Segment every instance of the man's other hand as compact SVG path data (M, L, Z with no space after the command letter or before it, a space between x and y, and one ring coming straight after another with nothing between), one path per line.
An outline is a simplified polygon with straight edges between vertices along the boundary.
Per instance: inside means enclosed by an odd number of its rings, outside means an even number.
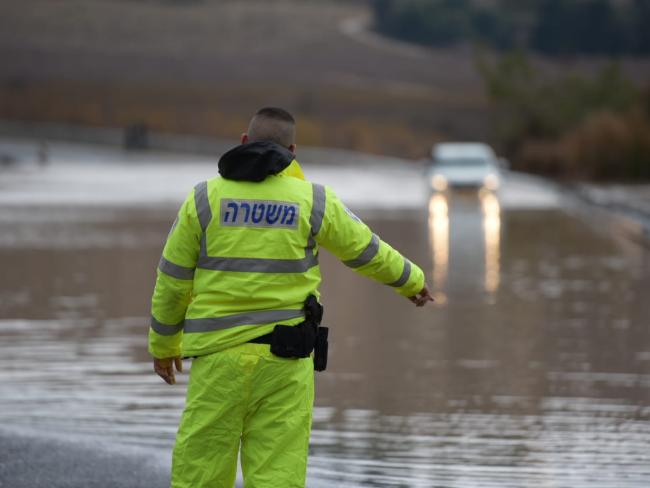
M182 360L180 356L176 357L159 359L161 358L153 358L154 371L167 383L171 385L175 384L175 380L174 365L179 373L182 372Z
M434 300L430 293L426 284L425 284L421 291L416 295L408 298L413 303L418 307L422 307L428 302L433 302Z

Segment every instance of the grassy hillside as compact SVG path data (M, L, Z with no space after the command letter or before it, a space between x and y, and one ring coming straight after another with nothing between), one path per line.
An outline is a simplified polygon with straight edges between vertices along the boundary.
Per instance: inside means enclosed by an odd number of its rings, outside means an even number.
M161 130L230 136L241 131L252 111L264 104L284 105L299 116L301 143L339 146L418 157L426 154L431 142L446 133L479 137L485 135L485 99L469 51L409 52L343 32L341 22L356 18L361 26L370 15L367 7L334 2L273 1L175 2L100 0L24 0L0 3L0 55L4 61L0 73L0 117L35 120L59 120L97 125L119 125L143 121Z
M284 0L268 1L94 0L25 0L0 2L0 118L52 121L114 126L143 122L158 130L232 137L242 131L250 114L261 105L282 105L297 114L301 144L328 145L414 157L427 156L431 143L442 138L485 139L490 136L489 103L475 67L472 47L464 46L441 49L420 48L382 38L368 29L373 16L367 4L352 2ZM633 62L623 67L636 74L643 72L645 64Z

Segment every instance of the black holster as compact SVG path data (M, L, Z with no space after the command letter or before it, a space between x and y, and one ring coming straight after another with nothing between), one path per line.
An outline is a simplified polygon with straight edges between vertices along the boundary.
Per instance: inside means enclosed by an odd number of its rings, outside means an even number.
M328 327L318 326L317 331L316 340L314 350L314 369L319 372L326 370L328 357Z
M323 314L323 308L314 295L309 295L304 305L305 321L295 326L289 326L281 324L276 325L270 336L270 349L272 353L280 357L291 358L307 358L314 350L314 370L319 371L324 371L327 365L328 343L328 328L320 326Z

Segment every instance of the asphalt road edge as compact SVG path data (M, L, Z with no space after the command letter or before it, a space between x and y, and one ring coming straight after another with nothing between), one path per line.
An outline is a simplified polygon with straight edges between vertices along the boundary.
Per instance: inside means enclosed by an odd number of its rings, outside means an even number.
M169 486L169 470L162 456L156 453L156 449L147 449L129 446L120 446L80 436L59 435L34 431L27 431L2 427L0 431L0 488L161 488Z

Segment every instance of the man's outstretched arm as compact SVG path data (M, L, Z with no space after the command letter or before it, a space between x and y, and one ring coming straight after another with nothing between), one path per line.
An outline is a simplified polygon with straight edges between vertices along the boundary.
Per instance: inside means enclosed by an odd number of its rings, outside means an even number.
M316 235L317 242L334 254L345 264L361 274L394 288L397 293L410 299L416 306L420 307L433 300L426 285L424 274L421 269L379 238L376 234L347 208L330 188L321 186L324 197L324 210L322 224Z

